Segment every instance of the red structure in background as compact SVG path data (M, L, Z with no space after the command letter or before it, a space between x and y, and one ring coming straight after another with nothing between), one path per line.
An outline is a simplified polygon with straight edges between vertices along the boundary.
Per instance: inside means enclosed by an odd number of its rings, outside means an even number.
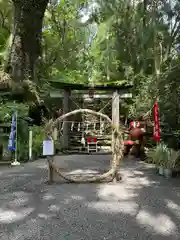
M97 138L95 137L88 137L87 140L87 145L88 153L92 151L98 152L98 145Z
M89 143L93 143L91 142L96 143L97 142L97 138L94 138L88 137L87 142Z
M159 115L159 111L157 99L154 104L154 128L153 139L157 142L161 141L160 140L160 126Z
M124 143L125 147L124 155L128 155L130 152L131 150L131 154L132 154L139 158L144 159L144 142L145 128L145 124L141 117L139 117L139 118L131 122L130 123L129 129L126 132L126 139L124 139Z
M129 130L128 136L129 135L128 139L124 140L124 145L128 145L130 146L134 145L134 140L138 140L141 135L142 135L142 131L140 127L140 122L138 121L132 121L131 123L130 121L130 126L128 130Z
M134 141L130 140L124 140L124 145L130 145L130 146L134 145Z

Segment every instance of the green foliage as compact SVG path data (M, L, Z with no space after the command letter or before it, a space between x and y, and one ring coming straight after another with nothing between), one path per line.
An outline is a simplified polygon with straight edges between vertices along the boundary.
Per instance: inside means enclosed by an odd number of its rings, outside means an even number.
M178 162L180 155L180 151L176 151L170 148L165 144L163 143L161 143L155 147L151 149L147 152L147 157L150 159L152 159L152 162L158 166L159 166L170 169L174 169L176 166Z
M180 105L179 85L180 73L179 54L177 51L180 41L180 2L176 0L171 4L169 0L147 1L142 2L121 0L97 0L96 4L83 0L78 0L72 1L69 0L65 1L57 1L53 4L49 4L44 17L42 39L42 53L38 61L37 70L38 81L30 86L32 91L25 89L26 95L26 101L30 99L34 101L28 93L36 90L36 87L43 96L47 97L49 92L49 80L54 80L62 82L68 82L102 84L106 85L110 84L119 85L126 83L133 84L133 99L124 101L121 106L121 114L131 117L145 114L152 108L155 98L158 97L160 109L161 121L165 127L165 131L178 133L180 122ZM12 2L8 1L0 1L0 67L3 68L7 60L12 41L12 32L11 28L13 19ZM17 108L19 116L26 116L26 105L0 104L0 119L11 122L12 111ZM168 138L162 137L167 144L173 146L177 143L177 138L170 137ZM87 22L83 22L81 18L82 12L89 12L90 16Z
M147 77L138 75L137 78L138 78L137 81L139 81L134 83L137 85L134 85L139 87L139 89L135 90L134 88L134 93L133 102L130 106L129 104L129 117L135 118L138 115L142 116L148 112L150 110L151 110L154 103L154 96L155 88L153 84L152 86L153 81L152 77Z
M168 149L167 145L163 144L165 143L161 143L155 147L151 149L150 150L147 154L147 157L152 159L152 162L158 166L164 166L168 153L169 149Z
M0 121L4 123L9 123L11 126L12 116L12 115L16 110L18 114L17 125L17 133L18 140L17 144L18 156L18 160L22 161L26 161L28 160L29 140L29 127L27 121L25 121L28 115L28 105L24 104L20 104L10 102L6 103L1 103L0 106ZM34 126L32 127L33 135L33 149L32 147L34 159L35 158L39 157L42 153L42 145L43 141L45 138L45 134L43 128L43 127ZM4 138L4 146L7 147L8 143L8 138Z
M5 1L0 1L0 60L1 64L5 64L8 58L9 49L12 41L11 27L12 25L12 2L9 0Z
M42 155L42 151L43 151L42 147L43 141L44 141L46 136L45 135L45 131L44 133L43 127L33 126L35 127L32 127L33 140L32 145L32 149L34 157L40 157L38 156Z
M172 149L169 149L168 153L167 151L167 156L165 164L165 168L170 169L174 169L176 166L177 162L179 159L180 155L180 151L176 151Z
M24 118L27 117L28 110L28 106L25 104L19 104L11 102L6 102L8 103L0 103L0 120L2 123L6 123L10 125L11 127L12 116L15 111L17 111L18 115L17 124L17 129L18 135L17 133L18 140L17 144L18 158L19 160L24 161L28 159L28 125ZM7 150L8 142L8 137L5 138L0 140L3 140L3 144Z
M11 123L12 118L12 114L16 111L18 112L18 119L20 118L27 117L28 111L28 105L26 104L11 102L3 103L2 101L0 104L0 121Z
M166 85L168 80L167 73L170 74L170 69L178 59L177 53L175 50L177 42L179 38L180 21L178 17L180 5L176 0L172 6L168 1L158 1L158 8L156 1L148 2L146 6L142 3L137 4L124 1L105 0L96 2L100 5L92 15L91 21L97 22L97 33L91 44L92 64L93 71L92 78L102 82L109 81L121 82L121 80L117 81L117 79L124 79L128 82L133 83L134 87L133 92L134 93L133 104L128 105L129 115L133 117L137 115L144 114L153 107L154 98L161 92L160 99L162 109L161 113L163 118L168 115L164 113L164 107L169 103L168 111L174 111L175 105L175 98L178 103L176 90L171 91L177 79L174 74L174 80L171 79L168 89L172 98L169 98L169 94L161 89ZM168 122L172 126L170 119L172 115L169 113ZM161 82L161 88L159 82ZM165 103L167 98L167 104Z
M44 77L60 81L69 82L87 82L88 76L88 69L86 63L88 43L89 31L87 27L80 20L80 11L85 1L80 0L78 1L67 1L63 5L61 1L55 5L49 5L46 11L44 20L43 33L42 46L43 44L43 52L39 68L40 75Z

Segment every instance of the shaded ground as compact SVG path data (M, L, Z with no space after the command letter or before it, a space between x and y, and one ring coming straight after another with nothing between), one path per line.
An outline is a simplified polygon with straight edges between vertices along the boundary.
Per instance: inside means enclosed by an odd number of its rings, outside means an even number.
M0 240L28 240L32 239L53 240L92 240L125 240L123 239L131 240L135 239L142 240L180 239L180 179L175 179L167 180L161 177L157 176L151 166L143 163L134 162L131 160L126 160L122 167L123 182L116 184L56 184L49 186L43 183L47 176L45 159L36 162L27 164L16 168L0 168ZM84 171L88 169L93 169L100 167L104 168L109 162L110 156L74 156L58 157L58 161L71 168L75 166L80 171L80 164L83 164Z

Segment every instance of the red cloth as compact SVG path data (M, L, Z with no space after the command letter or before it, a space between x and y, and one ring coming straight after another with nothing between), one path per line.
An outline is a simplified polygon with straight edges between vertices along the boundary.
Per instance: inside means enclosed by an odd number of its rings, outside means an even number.
M159 111L157 99L154 104L154 128L153 139L158 142L160 141L160 126L159 115Z
M133 145L135 143L131 140L124 140L124 145Z
M97 138L93 138L89 137L87 140L88 143L94 142L95 144L97 142Z

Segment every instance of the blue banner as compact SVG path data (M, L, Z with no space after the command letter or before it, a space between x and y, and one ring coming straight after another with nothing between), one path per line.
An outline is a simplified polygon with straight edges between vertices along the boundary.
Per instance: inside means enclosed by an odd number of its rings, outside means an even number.
M11 151L15 151L16 149L16 127L17 115L15 112L12 117L11 131L10 133L8 145L8 150Z

